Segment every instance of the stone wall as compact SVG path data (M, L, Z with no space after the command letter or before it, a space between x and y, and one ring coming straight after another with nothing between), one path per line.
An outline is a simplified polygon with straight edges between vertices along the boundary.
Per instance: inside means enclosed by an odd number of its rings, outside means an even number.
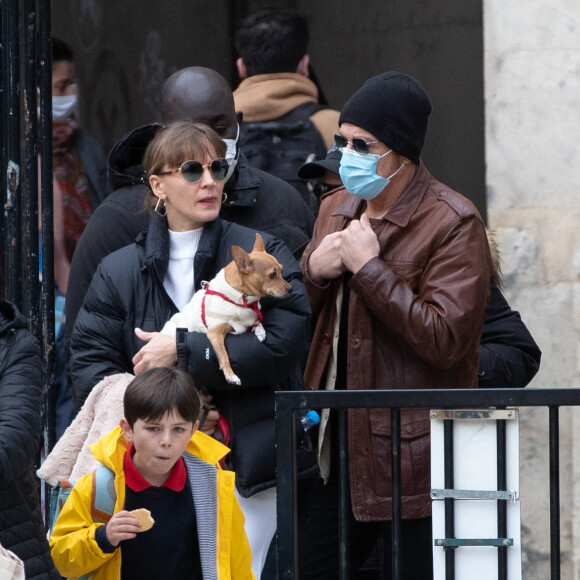
M484 60L486 131L486 176L489 226L495 230L502 250L505 293L512 307L519 310L543 352L541 369L530 387L580 387L578 347L580 270L580 198L573 168L580 162L580 47L578 40L580 21L580 4L574 0L511 2L488 0L484 4ZM549 516L548 486L547 409L522 411L521 453L522 507L524 576L526 580L543 580L549 577L549 537L546 524ZM578 454L573 452L580 432L577 410L568 408L561 411L561 438L562 578L580 578L577 549L579 477Z

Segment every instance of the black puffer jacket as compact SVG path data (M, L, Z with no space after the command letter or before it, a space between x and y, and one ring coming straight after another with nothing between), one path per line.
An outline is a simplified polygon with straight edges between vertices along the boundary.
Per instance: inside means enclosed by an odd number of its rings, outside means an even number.
M26 578L30 580L60 579L51 559L40 510L37 482L34 473L34 460L38 451L41 429L41 412L42 390L39 344L27 329L25 320L12 304L0 300L0 544L15 553L24 561Z
M261 302L266 339L262 344L253 333L226 336L226 345L233 369L242 381L241 387L228 384L221 373L216 357L205 333L187 332L185 342L178 345L179 360L187 359L188 369L198 387L209 391L229 422L232 433L231 443L233 467L238 474L237 483L241 495L249 495L273 484L273 472L263 474L262 481L251 481L239 476L240 462L260 465L265 443L258 440L251 446L246 438L243 450L235 446L244 428L260 424L273 435L274 403L274 389L301 388L300 368L305 359L309 330L310 308L298 264L285 245L276 238L263 234L266 249L283 265L283 276L292 285L292 292L285 298L263 298ZM122 372L133 372L132 358L145 344L135 336L134 329L138 327L145 331L158 331L177 310L162 284L168 265L169 240L166 220L154 213L146 236L105 258L99 267L80 310L71 339L71 365L73 396L76 409L80 407L94 385L103 377ZM255 231L218 219L205 225L194 261L195 290L199 289L203 280L211 280L220 269L231 261L231 246L236 244L251 252L255 239Z
M103 258L116 250L133 243L140 232L146 232L150 215L144 208L147 187L144 182L144 171L141 163L146 149L160 125L146 125L129 132L111 150L108 160L108 179L114 192L106 198L93 214L79 241L72 261L66 303L65 346L68 357L68 346L76 318L97 267ZM265 232L280 238L298 259L312 235L315 218L297 191L285 182L264 172L249 166L244 156L241 152L235 171L224 187L228 197L221 210L221 218L258 231Z

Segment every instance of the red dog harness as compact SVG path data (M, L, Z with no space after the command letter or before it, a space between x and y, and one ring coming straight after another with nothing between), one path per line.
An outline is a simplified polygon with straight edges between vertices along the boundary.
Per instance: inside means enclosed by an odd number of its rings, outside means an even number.
M263 321L263 315L260 310L258 301L248 303L242 294L242 304L238 303L232 300L221 292L214 291L209 287L209 283L202 284L205 291L202 301L201 308L201 315L202 321L205 327L208 328L206 320L205 305L205 299L208 294L222 298L225 301L239 307L248 308L254 311L258 318L257 322L247 329L257 326Z

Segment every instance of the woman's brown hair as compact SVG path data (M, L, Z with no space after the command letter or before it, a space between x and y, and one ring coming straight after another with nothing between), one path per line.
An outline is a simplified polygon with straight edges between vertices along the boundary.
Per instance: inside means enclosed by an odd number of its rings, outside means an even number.
M159 175L162 171L179 168L183 162L190 160L196 160L204 163L207 158L212 156L219 157L224 157L226 152L226 145L219 135L210 127L201 123L183 122L175 122L161 129L155 136L148 146L144 155L143 164L147 180L153 175ZM145 201L145 206L151 208L157 203L158 199L151 190Z

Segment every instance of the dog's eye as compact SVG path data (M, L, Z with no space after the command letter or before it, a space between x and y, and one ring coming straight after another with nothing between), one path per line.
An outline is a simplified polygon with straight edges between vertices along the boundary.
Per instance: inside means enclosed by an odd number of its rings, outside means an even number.
M271 279L275 279L277 276L276 272L272 272L269 274L269 278Z

